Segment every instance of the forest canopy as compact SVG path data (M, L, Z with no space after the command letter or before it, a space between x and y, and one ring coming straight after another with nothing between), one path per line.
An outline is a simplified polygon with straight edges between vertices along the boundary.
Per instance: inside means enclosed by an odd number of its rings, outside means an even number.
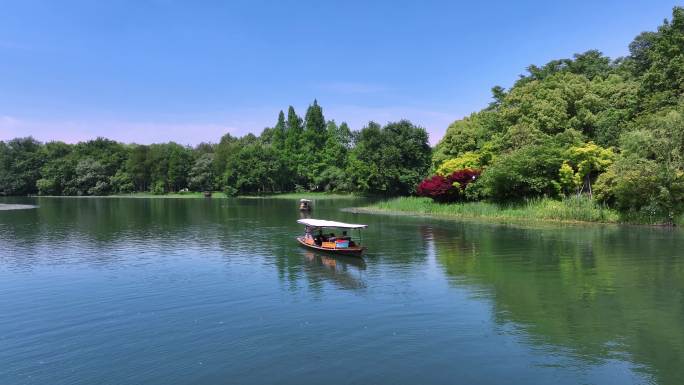
M137 192L151 192L160 194L188 189L192 191L224 191L230 194L256 194L298 191L336 191L386 195L409 195L428 171L432 158L426 130L405 120L389 123L384 126L371 122L359 131L352 131L346 123L325 120L321 107L314 101L302 119L291 106L286 114L281 111L274 126L267 128L258 136L251 134L238 138L226 134L216 143L202 143L194 147L184 146L173 142L147 145L125 144L102 138L71 145L58 141L41 143L29 137L0 142L0 195L101 195Z

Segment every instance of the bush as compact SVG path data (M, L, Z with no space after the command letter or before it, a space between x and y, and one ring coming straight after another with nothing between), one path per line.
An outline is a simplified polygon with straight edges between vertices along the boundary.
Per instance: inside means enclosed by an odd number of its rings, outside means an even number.
M434 175L423 180L417 187L417 195L431 198L436 201L445 202L454 200L453 195L457 192L447 178L441 175Z
M460 156L444 161L437 169L436 173L440 175L445 176L449 175L456 171L468 168L475 169L480 168L481 164L481 157L479 153L473 152L467 152Z
M672 169L664 164L651 160L630 157L621 159L610 167L606 172L600 175L595 186L596 196L600 201L610 204L622 212L624 216L632 222L653 223L674 223L676 217L684 211L684 175L681 170Z
M110 183L113 189L117 193L129 193L134 191L135 189L134 185L129 175L125 172L118 170L115 175L110 178Z
M152 187L151 192L156 195L161 195L165 193L164 182L160 181L158 181L154 183Z
M36 184L38 191L39 195L48 195L55 194L56 190L56 182L54 179L42 178L38 180L37 180Z
M226 195L227 196L237 196L239 190L232 186L225 186L223 190L223 191Z
M424 179L417 187L417 195L427 197L439 202L451 202L466 199L465 191L468 186L479 177L481 171L473 169L461 169L454 172L447 176L437 175Z
M554 197L560 193L560 185L558 181L558 171L563 162L563 150L552 143L547 142L543 144L524 147L498 157L494 161L484 172L478 183L484 195L498 202L520 200L531 197L542 196Z

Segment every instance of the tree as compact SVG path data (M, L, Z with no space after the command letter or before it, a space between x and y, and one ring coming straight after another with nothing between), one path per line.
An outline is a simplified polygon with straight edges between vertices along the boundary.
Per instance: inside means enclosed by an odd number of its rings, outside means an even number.
M113 192L118 193L130 193L136 190L133 182L129 174L121 169L116 172L116 174L110 178L109 183Z
M499 156L482 174L478 183L481 187L485 196L499 202L518 200L529 197L542 196L555 197L560 191L560 185L558 181L558 171L563 161L563 149L551 141L541 145L527 146Z
M299 152L301 145L303 129L302 124L302 120L296 113L293 107L289 105L288 111L286 127L286 134L285 147L286 151L290 154L294 154Z
M35 194L37 191L36 183L40 176L40 169L43 163L43 158L41 152L41 143L30 137L13 139L0 146L0 195L20 195Z
M302 186L306 184L307 168L306 168L304 155L302 147L302 137L303 133L302 120L296 113L293 107L289 105L286 126L286 133L285 148L282 154L282 158L286 163L288 169L293 173L292 184Z
M70 182L75 176L75 169L76 163L73 155L72 157L73 147L64 142L47 142L41 149L44 163L40 170L41 178L36 181L37 190L40 195L72 195L76 192L68 188Z
M151 187L152 182L151 177L150 150L150 146L140 145L134 145L130 148L128 157L125 164L125 169L133 185L135 191L148 191Z
M322 148L320 155L320 162L319 171L312 176L312 182L316 187L325 191L329 191L350 190L349 180L345 173L348 162L348 154L351 143L351 133L346 123L342 123L339 127L334 121L328 121L326 129L326 142Z
M635 215L637 221L642 221L646 217L649 223L674 223L675 218L684 211L684 171L671 169L665 164L651 160L634 157L621 157L604 173L600 175L596 183L597 199L613 205L624 213L627 219Z
M164 192L172 192L187 187L187 181L188 175L192 162L192 154L190 149L173 142L163 144L154 144L149 146L149 151L148 158L150 166L150 176L151 186L158 190L161 184Z
M328 141L328 132L326 129L326 124L322 110L315 99L313 104L308 107L305 117L304 126L304 130L302 136L302 148L304 152L302 158L302 162L304 163L307 177L310 189L315 191L321 188L319 177L326 167L322 159L322 154Z
M283 184L284 168L279 158L272 146L266 146L256 141L252 141L244 144L236 154L230 158L227 169L223 176L225 189L232 193L270 193L279 191L279 187Z
M76 166L76 178L70 182L71 186L76 192L77 195L106 195L110 190L109 179L106 174L107 172L105 167L98 161L91 158L87 158L80 160Z
M628 58L630 62L626 63L631 67L631 71L634 76L639 76L648 70L652 64L652 60L650 53L658 37L658 34L654 32L643 32L635 38L629 45L629 50L630 54Z
M278 116L277 122L273 129L273 134L272 143L275 148L281 151L285 148L286 134L286 126L284 113L281 109Z
M620 140L622 151L614 163L607 168L606 172L600 175L596 182L597 198L620 209L627 217L636 216L635 220L640 221L647 217L650 223L672 223L684 210L684 116L679 110L665 110L659 113L645 116L639 121L639 128L623 134Z
M215 176L213 170L213 166L214 154L206 153L200 156L194 163L189 174L189 188L194 191L210 191L213 189Z
M230 159L239 149L238 139L234 137L228 133L222 136L219 143L216 147L214 159L214 174L219 177L225 173Z
M482 165L482 156L478 153L469 151L464 153L460 156L443 162L438 168L436 173L443 176L451 175L455 171L463 169L479 169Z
M561 184L567 188L576 187L578 196L586 189L590 197L592 196L592 190L591 183L599 173L605 171L613 162L615 155L612 149L600 147L592 142L589 142L581 146L574 146L569 148L566 152L566 156L569 160L564 161L559 171L561 179ZM569 174L570 170L575 174L570 177Z
M666 20L656 33L640 36L634 47L638 53L633 58L638 68L645 69L641 77L640 95L643 107L647 111L654 111L662 107L676 105L684 90L684 30L684 7L674 7L671 21Z
M316 100L314 100L313 104L308 107L305 117L304 125L303 138L305 148L313 153L315 153L322 150L327 140L326 122L321 108L318 104Z
M348 171L355 189L364 192L387 195L404 195L413 193L417 184L423 179L429 170L431 150L429 145L427 132L422 128L414 125L406 120L390 123L381 128L378 124L371 122L357 135L356 144L350 156Z
M496 125L492 118L495 113L489 112L479 112L471 115L461 120L454 121L448 128L445 135L438 143L435 149L433 160L433 165L436 169L444 161L458 157L466 152L471 152L476 151L481 148L484 143L489 140L496 131L493 129Z

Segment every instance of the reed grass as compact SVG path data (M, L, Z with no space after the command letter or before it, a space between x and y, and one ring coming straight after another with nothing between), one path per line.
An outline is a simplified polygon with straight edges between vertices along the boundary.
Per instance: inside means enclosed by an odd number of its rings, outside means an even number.
M582 197L575 197L558 200L547 198L537 198L528 200L522 203L503 205L485 202L475 202L442 204L434 202L430 198L412 197L401 197L383 201L360 209L360 211L373 212L387 212L462 218L504 220L515 220L577 222L590 222L613 223L620 222L620 216L618 212L588 198Z

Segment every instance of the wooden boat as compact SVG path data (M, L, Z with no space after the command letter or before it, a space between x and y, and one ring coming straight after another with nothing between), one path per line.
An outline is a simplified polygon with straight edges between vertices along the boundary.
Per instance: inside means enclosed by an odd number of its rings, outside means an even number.
M299 208L301 211L310 211L311 209L311 205L312 201L307 199L300 199L300 203Z
M325 237L321 231L325 228L350 229L350 230L357 229L360 236L360 229L366 228L368 225L358 224L351 224L340 222L316 219L305 218L297 221L299 223L305 225L305 235L296 237L300 245L315 250L342 255L357 256L361 256L366 249L357 242L352 240L350 236L346 236L346 230L341 237ZM318 230L318 234L314 233Z

